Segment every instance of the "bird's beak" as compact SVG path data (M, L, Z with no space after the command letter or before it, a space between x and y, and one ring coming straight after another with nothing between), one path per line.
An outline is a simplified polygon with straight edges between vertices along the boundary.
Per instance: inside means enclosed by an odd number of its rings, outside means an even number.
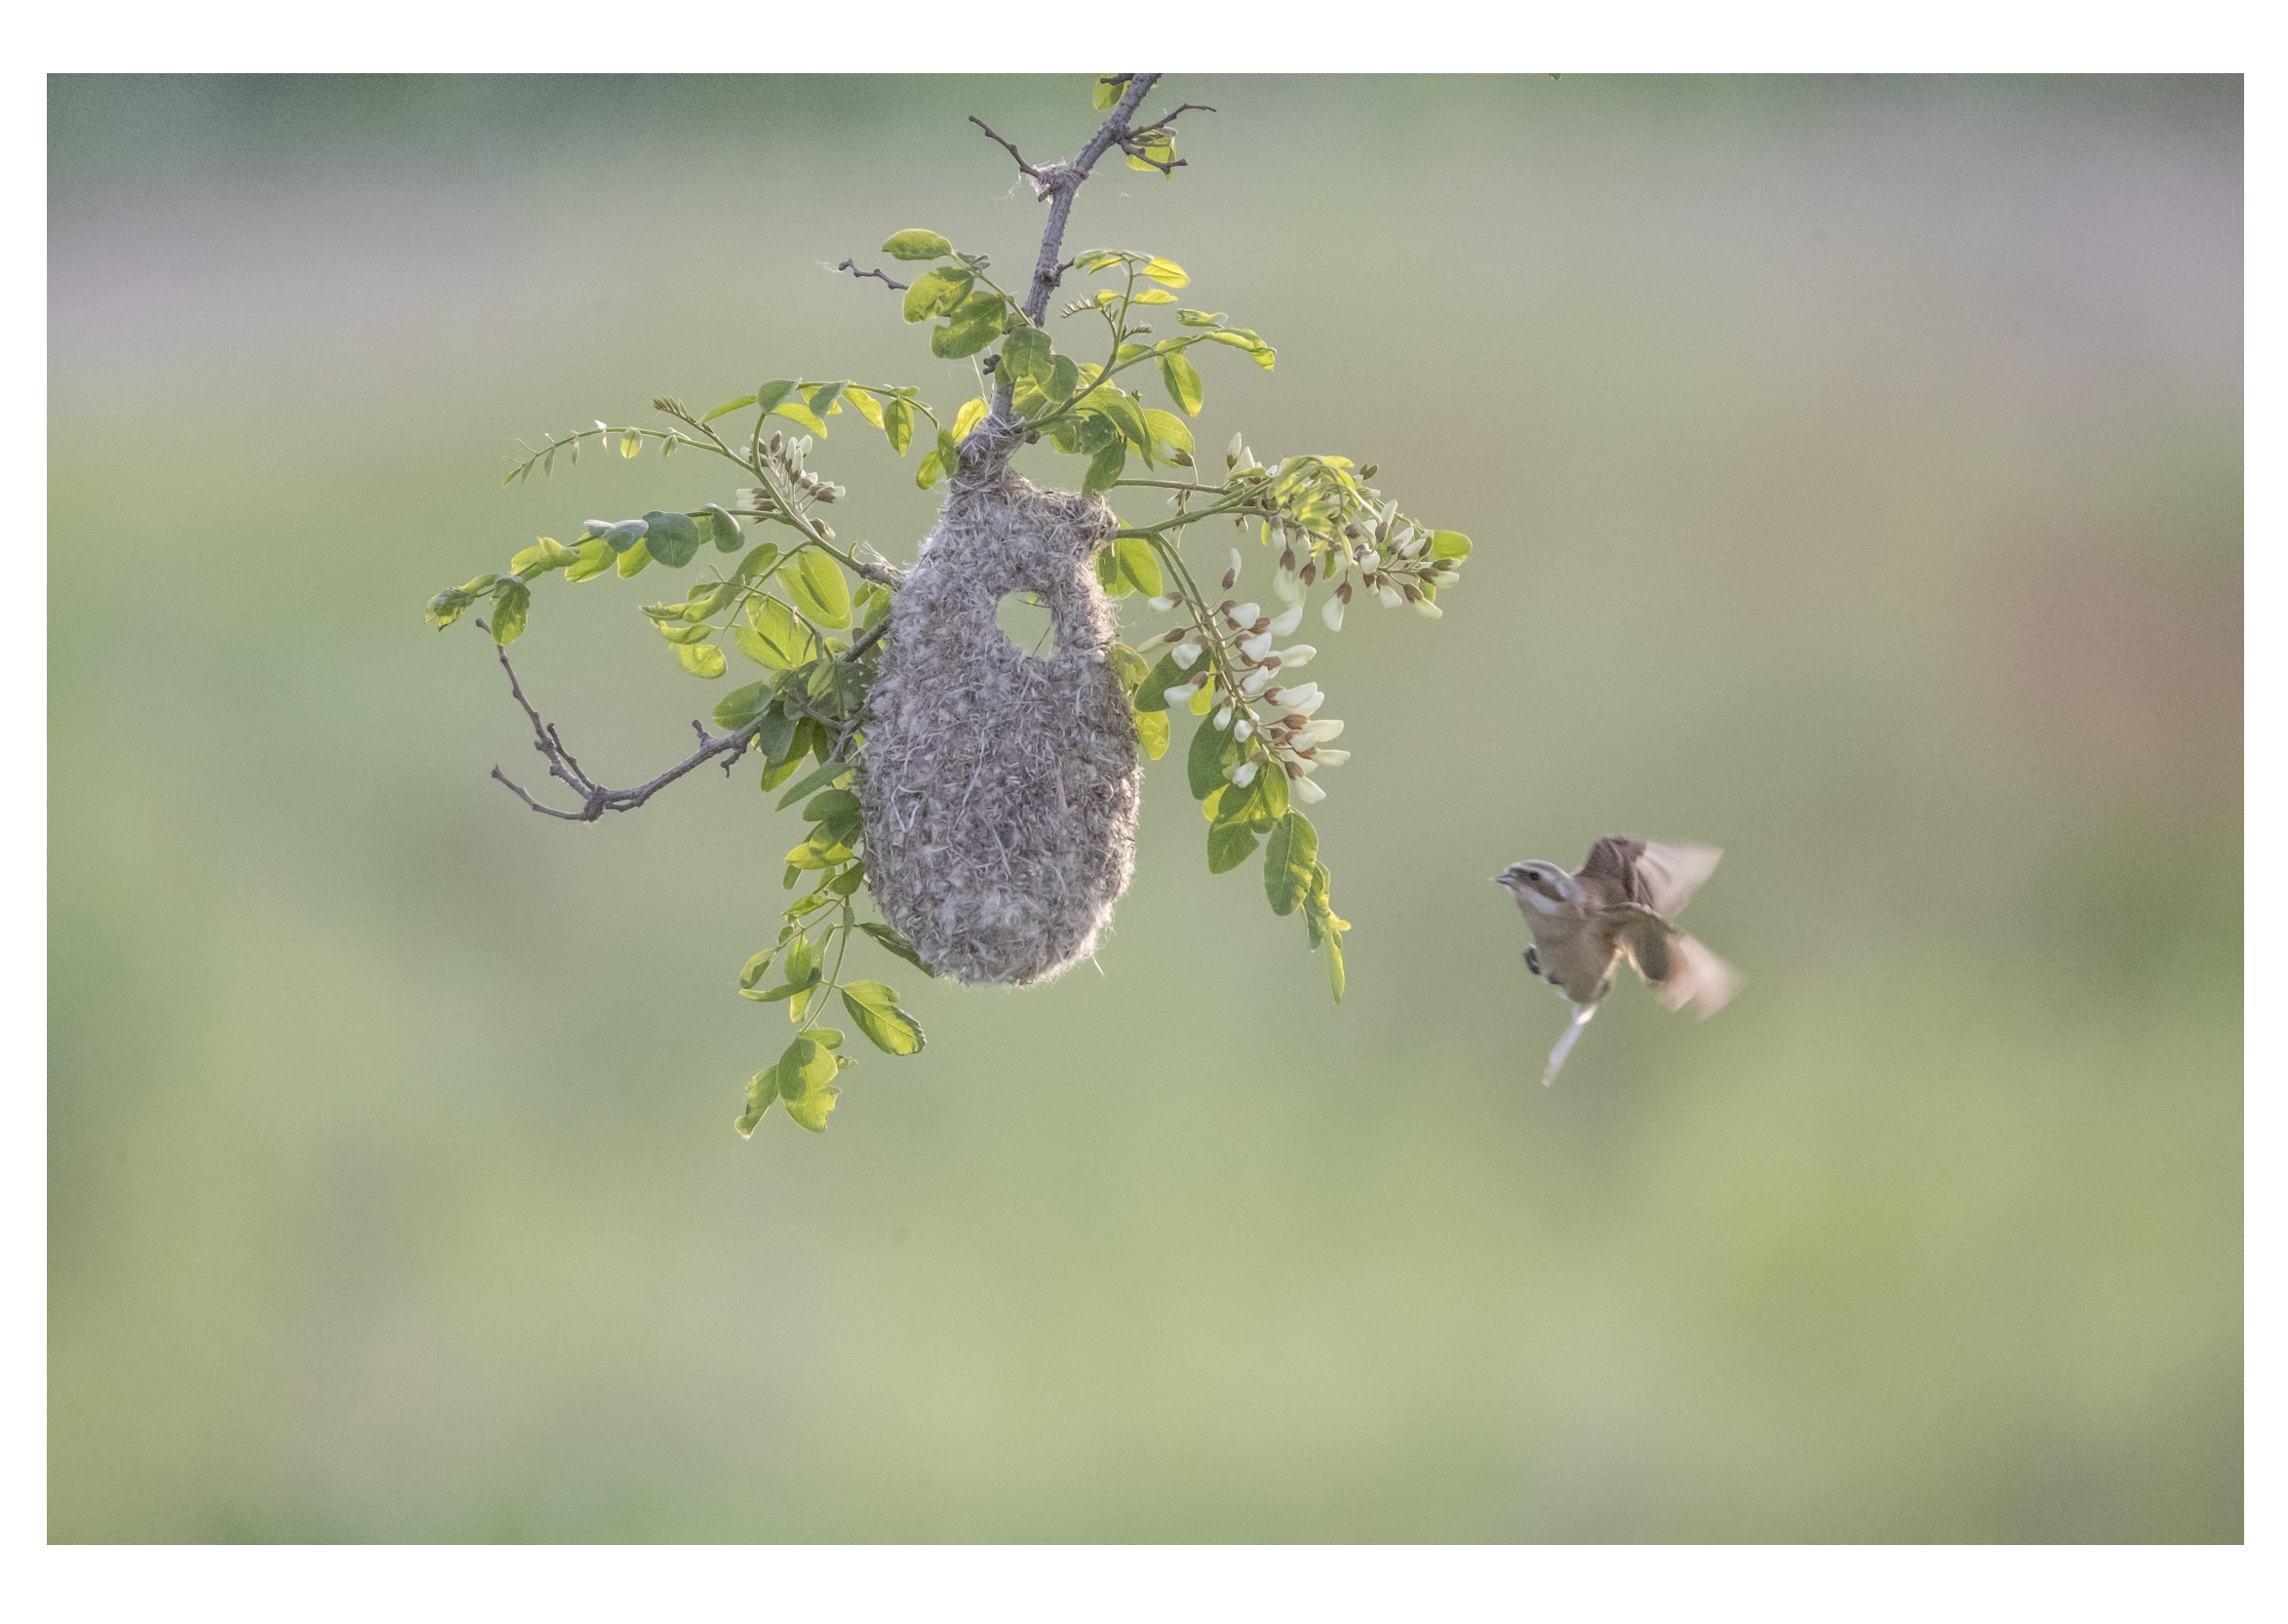
M1507 884L1508 880L1506 876L1495 876L1491 878L1491 883L1500 884Z

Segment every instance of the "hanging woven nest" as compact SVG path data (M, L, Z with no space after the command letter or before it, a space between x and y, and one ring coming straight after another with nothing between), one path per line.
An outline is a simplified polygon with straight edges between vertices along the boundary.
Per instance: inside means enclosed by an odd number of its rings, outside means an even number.
M867 883L883 914L937 973L967 983L1027 985L1049 979L1091 952L1132 872L1141 769L1132 711L1107 659L1117 622L1093 574L1092 554L1113 536L1118 522L1103 499L1044 490L1001 468L967 488L958 480L915 566L895 592L881 670L871 692L861 785ZM1011 591L1036 593L1054 620L1054 651L1042 658L1019 650L996 622L1001 599Z

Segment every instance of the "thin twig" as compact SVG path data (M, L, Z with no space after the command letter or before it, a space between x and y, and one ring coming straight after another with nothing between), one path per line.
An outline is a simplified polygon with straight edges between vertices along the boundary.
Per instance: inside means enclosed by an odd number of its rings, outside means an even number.
M565 746L553 725L546 724L525 696L503 646L495 652L516 699L533 728L535 749L549 765L549 774L563 782L583 800L580 812L567 812L541 804L495 767L491 774L533 811L562 820L595 822L607 812L636 810L657 792L711 759L741 754L762 727L761 717L729 735L713 735L696 720L692 725L701 744L697 752L645 784L622 790L610 789L591 780Z
M864 270L857 269L852 259L847 258L834 268L839 271L848 271L856 279L877 278L892 291L906 291L910 285L892 279L880 269Z
M1038 183L1041 178L1041 171L1025 161L1015 145L1000 136L975 115L969 115L969 122L975 124L989 138L1005 148L1009 154L1020 172Z

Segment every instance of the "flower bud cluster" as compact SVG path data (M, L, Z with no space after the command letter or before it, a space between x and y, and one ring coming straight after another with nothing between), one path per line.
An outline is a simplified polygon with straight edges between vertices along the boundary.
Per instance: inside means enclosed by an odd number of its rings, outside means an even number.
M1192 605L1178 592L1148 601L1162 613L1181 607L1191 611L1194 625L1170 629L1154 642L1173 645L1176 665L1190 671L1212 640L1224 656L1164 693L1168 705L1188 704L1203 692L1221 692L1209 724L1243 743L1260 735L1260 743L1228 772L1232 782L1245 788L1266 762L1276 765L1289 780L1290 793L1308 804L1324 799L1324 791L1309 779L1319 767L1341 765L1350 753L1323 748L1344 730L1341 720L1317 718L1325 696L1315 681L1294 686L1288 676L1312 660L1318 651L1310 644L1275 645L1296 630L1305 608L1299 597L1278 615L1267 614L1260 604L1226 599L1212 609ZM1236 550L1226 585L1235 585L1243 565Z

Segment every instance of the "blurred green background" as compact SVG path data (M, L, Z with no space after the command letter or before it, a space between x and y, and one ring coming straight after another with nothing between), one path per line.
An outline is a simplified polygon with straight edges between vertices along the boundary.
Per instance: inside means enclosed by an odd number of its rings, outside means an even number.
M1042 214L969 112L1039 159L1073 151L1096 123L1084 77L974 79L55 79L50 82L50 1531L57 1540L2233 1540L2241 1537L2241 105L2238 80L1169 79L1190 164L1171 180L1106 167L1082 194L1069 242L1165 253L1194 272L1190 295L1280 345L1276 375L1210 351L1201 442L1375 458L1407 505L1478 542L1443 621L1360 612L1315 667L1356 753L1316 813L1351 933L1346 1003L1248 870L1211 879L1178 758L1148 773L1138 874L1095 969L1020 995L895 980L930 1033L920 1058L865 1057L823 1139L772 1116L751 1143L732 1135L743 1079L784 1046L783 1013L731 996L739 963L771 933L793 816L712 773L597 828L538 820L485 776L535 763L481 634L421 625L425 598L584 518L724 497L704 461L604 458L504 491L513 438L730 397L772 376L911 380L948 409L972 390L877 286L825 268L911 224L1028 264ZM1565 1010L1521 970L1522 922L1487 875L1619 831L1719 843L1728 854L1688 918L1750 984L1703 1027L1622 986L1552 1091L1534 1082ZM549 579L518 654L527 687L607 782L650 776L712 701L633 611L657 583ZM907 560L935 504L851 416L813 460L851 489L837 528Z

